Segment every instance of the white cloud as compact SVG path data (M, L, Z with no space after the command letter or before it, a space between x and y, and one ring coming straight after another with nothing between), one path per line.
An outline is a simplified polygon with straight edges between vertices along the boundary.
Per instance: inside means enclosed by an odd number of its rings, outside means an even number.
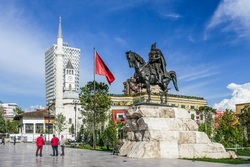
M26 112L32 112L37 110L38 109L42 109L46 108L40 105L35 105L37 106L31 106L28 108L23 110Z
M205 78L216 75L220 72L215 71L215 69L216 67L203 64L201 65L193 66L189 66L189 65L184 68L185 70L184 72L183 70L183 75L182 75L177 79L187 81L191 81L203 78Z
M167 13L169 14L164 14L165 17L172 19L179 19L181 16L179 14L175 13Z
M240 37L249 37L250 35L250 1L248 0L223 0L220 4L212 17L212 18L207 26L207 30L210 29L217 27L216 26L222 25L225 27L221 30L224 31L232 31L237 33L239 38Z
M127 46L127 44L126 40L122 39L124 38L118 37L114 37L114 40L118 42L119 44L123 46Z
M196 42L194 38L190 35L187 37L189 39L187 40L193 43L195 43Z
M233 92L232 95L233 96L229 99L225 99L218 103L214 104L213 108L217 109L219 111L225 111L227 109L233 109L231 110L235 111L235 104L246 103L246 102L250 102L250 83L246 83L241 85L233 83L230 84L226 87Z

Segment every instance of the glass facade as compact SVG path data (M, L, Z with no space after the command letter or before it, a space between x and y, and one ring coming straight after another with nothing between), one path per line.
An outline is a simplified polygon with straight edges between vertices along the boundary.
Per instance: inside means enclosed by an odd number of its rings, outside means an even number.
M34 125L30 123L26 124L25 125L25 132L28 133L33 133Z
M35 133L42 133L43 129L43 124L41 123L37 123L35 127Z

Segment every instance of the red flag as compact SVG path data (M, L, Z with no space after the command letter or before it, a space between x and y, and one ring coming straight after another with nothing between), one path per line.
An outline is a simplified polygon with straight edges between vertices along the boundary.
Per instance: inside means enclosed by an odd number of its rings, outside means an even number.
M111 84L115 79L115 78L112 73L101 58L97 52L95 52L96 56L95 54L95 73L101 75L106 76L106 78L109 84Z

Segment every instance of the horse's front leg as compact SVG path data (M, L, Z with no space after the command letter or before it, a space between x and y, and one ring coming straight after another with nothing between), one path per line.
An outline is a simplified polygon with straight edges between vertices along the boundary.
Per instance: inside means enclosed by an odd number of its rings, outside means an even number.
M160 96L161 104L167 104L167 92L168 92L166 88L161 94ZM163 103L163 95L165 97L165 101Z
M163 91L160 95L161 104L166 104L167 102L167 100L168 88L167 89L168 84L164 83L159 85L162 91L163 89ZM163 95L165 97L165 101L163 103Z
M163 104L163 97L162 99L163 95L165 95L165 99L164 104L167 104L167 102L168 90L171 88L167 88L162 92L161 97L161 101Z

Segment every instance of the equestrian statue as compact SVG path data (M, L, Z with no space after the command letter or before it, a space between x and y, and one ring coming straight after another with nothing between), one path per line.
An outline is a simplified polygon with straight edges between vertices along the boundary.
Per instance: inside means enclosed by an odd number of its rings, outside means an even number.
M129 64L130 68L135 68L134 79L130 80L132 82L136 84L144 84L146 88L148 96L147 102L150 102L151 98L151 91L150 86L153 85L157 85L161 88L162 92L160 95L160 99L162 104L167 104L167 97L168 89L169 91L168 85L172 79L172 81L176 91L180 91L178 90L177 81L177 77L175 71L169 71L169 73L166 69L166 62L164 57L160 49L156 48L156 43L155 43L153 44L152 44L150 53L148 54L149 58L149 62L145 62L143 58L138 54L134 52L130 51L126 52L127 59ZM165 100L163 103L163 97L165 94Z

